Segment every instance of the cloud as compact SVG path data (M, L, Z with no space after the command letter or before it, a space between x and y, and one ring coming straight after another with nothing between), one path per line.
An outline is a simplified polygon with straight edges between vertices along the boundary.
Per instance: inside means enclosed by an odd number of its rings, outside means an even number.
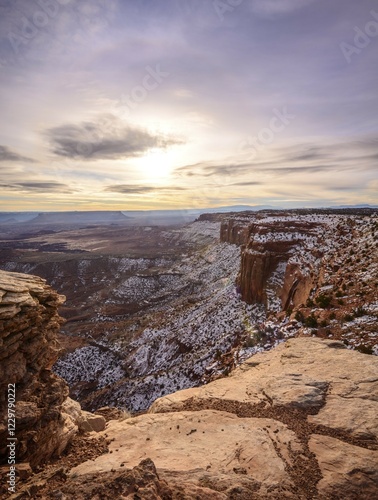
M166 187L160 186L156 187L140 185L130 185L120 184L118 185L111 185L106 187L103 191L110 192L114 192L124 194L145 194L155 192L164 192L185 191L187 188L180 187L176 187L172 186Z
M306 7L314 2L314 0L252 0L251 8L254 12L263 16L269 16L284 15L303 8Z
M0 184L1 188L15 191L30 192L38 192L42 193L51 192L70 192L73 190L67 185L62 183L54 182L49 182L22 182L18 183Z
M175 169L175 174L180 177L184 176L185 177L199 176L206 177L219 176L230 175L236 173L242 173L242 172L252 168L252 164L243 162L239 163L223 163L219 164L211 162L204 162L195 164L182 166Z
M118 118L112 115L102 115L93 121L83 122L79 124L67 124L52 128L46 131L51 151L57 156L75 159L89 160L130 158L139 156L155 148L165 148L174 145L182 144L182 140L157 134L151 134L145 130L127 125Z
M23 156L10 150L8 147L0 145L0 162L6 161L17 162L21 162L21 161L30 163L34 162L34 160L30 158L26 157Z
M202 177L206 178L248 174L295 175L325 172L355 171L358 164L359 171L376 170L374 161L378 154L378 145L377 141L366 139L367 140L352 141L321 145L315 144L300 144L288 147L275 148L268 151L263 161L247 161L248 155L243 155L243 159L236 161L219 163L210 161L177 167L174 174L178 177Z
M247 181L243 182L239 182L231 184L231 186L253 186L260 185L263 183L256 181Z

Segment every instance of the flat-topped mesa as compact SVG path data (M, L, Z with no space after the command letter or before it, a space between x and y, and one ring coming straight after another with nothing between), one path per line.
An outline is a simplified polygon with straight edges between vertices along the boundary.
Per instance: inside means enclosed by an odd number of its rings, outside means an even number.
M319 240L322 236L322 223L318 221L312 221L310 217L297 217L284 214L280 216L259 213L241 217L228 218L222 222L220 240L241 246L241 266L237 282L243 300L249 303L262 303L270 310L276 311L298 305L306 301L317 278L315 270L316 262L323 255L318 244ZM307 252L305 268L301 260L295 259L295 255L302 252Z
M290 262L297 248L308 238L313 234L313 230L319 226L314 223L288 219L281 221L262 221L257 224L253 224L249 229L249 240L242 252L241 266L239 278L239 285L243 299L250 303L256 302L264 304L268 309L276 307L284 309L291 305L296 305L306 300L313 285L312 275L302 269L298 262ZM277 298L276 304L272 303L273 296Z
M250 221L250 217L237 217L233 218L228 218L222 221L221 225L220 236L220 241L238 245L245 245L249 240L251 226Z
M51 371L52 366L58 358L57 332L63 320L58 313L58 306L64 302L65 297L58 294L39 277L16 273L0 271L0 430L0 454L3 462L7 460L7 450L6 445L8 436L8 405L7 396L9 387L12 398L10 407L16 415L15 430L17 463L28 462L33 467L55 455L59 455L78 430L77 422L81 414L80 405L67 398L69 391L66 382ZM13 401L14 391L16 398L15 409ZM74 419L69 413L77 414Z

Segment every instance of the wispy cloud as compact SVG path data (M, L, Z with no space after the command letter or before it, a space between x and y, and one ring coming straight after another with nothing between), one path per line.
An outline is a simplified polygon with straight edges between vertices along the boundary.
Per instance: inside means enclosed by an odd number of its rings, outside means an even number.
M25 192L36 192L40 193L53 192L67 193L72 192L72 188L65 184L57 182L21 182L17 183L0 184L1 188L10 190L14 191Z
M257 186L262 184L262 182L254 181L244 181L246 182L242 182L232 183L231 186Z
M211 162L211 161L182 166L175 169L175 176L184 178L197 177L218 177L254 173L276 175L292 175L309 174L321 172L335 172L355 170L357 161L360 170L372 170L376 169L371 160L376 159L378 154L378 145L376 141L369 139L356 141L344 142L325 145L309 144L300 144L293 146L272 149L264 161L248 161L242 160L225 163Z
M23 156L9 149L8 147L0 145L0 162L26 162L33 163L34 161L33 159Z
M157 134L152 134L145 130L127 125L113 115L103 115L92 121L88 121L77 124L66 124L46 130L51 150L56 155L62 157L87 160L132 158L141 155L152 149L160 149L175 145L182 144L182 140Z
M154 186L136 185L131 185L119 184L117 185L111 185L106 187L103 191L125 194L146 194L156 192L167 192L184 191L188 188L178 186L177 187L173 186L168 186L166 187L162 186L152 187Z

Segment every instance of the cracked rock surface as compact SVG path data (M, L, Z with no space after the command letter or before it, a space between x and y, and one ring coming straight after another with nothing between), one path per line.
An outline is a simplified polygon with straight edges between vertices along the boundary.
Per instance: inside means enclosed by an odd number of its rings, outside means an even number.
M292 339L273 350L252 357L229 376L202 387L181 391L157 400L147 414L122 421L110 421L102 434L110 441L108 453L79 465L70 471L66 487L75 483L80 484L95 474L98 482L103 477L136 467L142 460L152 459L159 475L171 488L170 496L151 496L151 498L247 499L262 498L329 499L348 498L369 499L378 497L378 421L378 358L347 350L341 343L313 338ZM175 496L176 487L185 490L185 486L196 489L195 496Z

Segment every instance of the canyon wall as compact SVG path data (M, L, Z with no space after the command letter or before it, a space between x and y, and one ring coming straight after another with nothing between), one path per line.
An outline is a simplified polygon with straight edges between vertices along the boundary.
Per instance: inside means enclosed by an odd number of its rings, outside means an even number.
M315 282L314 263L322 255L316 242L321 233L319 223L286 217L282 220L272 217L266 217L259 215L252 215L248 218L234 218L223 220L221 227L221 241L223 241L241 246L241 265L238 280L238 285L242 298L248 303L258 303L263 304L269 309L277 310L299 305L306 301ZM310 267L304 268L301 263L293 258L299 247L305 248L309 244L315 250L308 257L312 257Z
M50 370L57 359L59 351L56 336L62 321L57 311L59 306L64 300L64 296L60 296L39 277L0 271L0 437L2 462L6 462L8 451L5 445L9 436L8 421L8 389L12 400L15 388L16 404L10 403L10 416L15 412L16 456L18 462L29 462L32 468L55 454L59 455L78 430L75 419L64 410L69 390L66 382ZM75 410L79 416L81 406L77 404Z
M289 338L295 336L315 334L323 338L332 338L343 341L346 345L367 353L378 353L377 330L378 306L376 300L376 277L378 269L378 255L377 251L378 229L377 210L337 210L307 209L305 210L271 211L238 215L228 214L223 219L220 233L222 241L240 246L241 262L237 280L237 288L243 300L250 304L262 304L266 312L267 321L258 323L258 334L264 342L266 337L271 341L273 332L275 339Z

